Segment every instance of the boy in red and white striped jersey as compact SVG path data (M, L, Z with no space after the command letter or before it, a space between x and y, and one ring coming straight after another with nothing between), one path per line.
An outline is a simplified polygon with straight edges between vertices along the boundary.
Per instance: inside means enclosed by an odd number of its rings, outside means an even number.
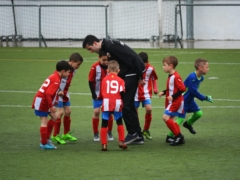
M99 60L91 66L91 67L88 78L89 82L89 86L92 96L92 101L94 110L92 118L92 125L94 136L94 141L100 141L98 128L99 124L100 108L102 105L102 100L101 89L102 79L107 75L108 59L106 52L100 51L99 56ZM113 120L112 116L110 116L108 128L108 140L111 141L113 140L112 131Z
M154 90L154 94L157 94L158 92L157 81L158 77L153 66L149 63L148 57L147 53L143 52L142 51L139 55L143 61L145 65L145 71L143 74L143 78L146 83L147 84L143 85L139 84L136 92L135 99L135 107L137 111L140 105L140 103L142 103L142 107L145 107L146 112L145 117L145 122L142 134L144 135L146 139L152 140L149 129L151 124L152 118L152 110L151 101L152 93L152 89ZM139 140L139 143L138 140L136 140L132 143L136 143L141 144Z
M123 103L122 99L125 89L125 84L124 80L119 77L118 76L119 70L120 71L118 62L114 60L113 60L109 62L108 67L108 74L107 76L103 78L101 88L102 95L103 99L102 110L102 123L100 135L101 143L102 147L101 151L106 151L107 149L107 129L109 120L108 120L111 115L113 114L117 124L118 138L118 146L123 149L127 149L127 145L124 142L124 128L122 118L122 113Z
M169 129L173 132L174 136L174 140L169 144L172 146L180 145L185 143L184 137L181 133L180 128L177 123L176 124L173 117L178 116L184 113L184 99L182 93L186 91L186 87L182 81L182 79L178 73L175 69L178 64L178 60L177 58L173 56L168 56L170 57L165 57L162 62L163 64L163 69L165 73L169 73L168 78L166 84L166 90L163 91L159 93L159 97L166 95L165 102L165 109L163 117L164 122L165 122Z
M56 148L51 142L48 138L48 134L50 134L52 129L50 131L48 125L49 119L48 121L48 116L49 114L54 121L59 117L59 116L54 106L57 100L58 94L59 96L59 91L58 91L60 86L61 78L65 78L69 75L71 68L71 66L64 60L60 61L56 64L56 71L45 80L36 94L33 101L32 106L32 107L35 111L35 115L40 117L41 122L40 129L40 133L41 139L40 148L45 149L56 149Z
M59 144L66 144L66 140L71 141L77 141L77 138L71 135L70 130L71 120L70 116L71 114L70 101L69 88L71 84L72 79L76 71L80 66L82 64L83 60L82 56L78 53L73 53L69 58L68 64L72 67L71 71L68 77L64 78L61 79L61 82L59 90L63 95L58 97L58 103L56 106L57 110L60 115L60 116L56 121L54 124L50 119L49 124L49 126L54 125L54 130L53 135L51 139ZM62 116L63 118L64 131L61 137L59 134L60 132L61 122Z

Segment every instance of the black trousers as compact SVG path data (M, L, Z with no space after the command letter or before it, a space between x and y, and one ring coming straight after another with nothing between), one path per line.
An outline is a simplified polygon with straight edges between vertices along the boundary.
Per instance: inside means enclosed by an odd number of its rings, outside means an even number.
M122 114L123 112L123 117L125 124L127 130L129 134L133 134L133 133L137 132L140 137L142 137L141 129L139 121L137 112L135 108L134 101L135 94L138 86L138 78L135 74L134 76L128 76L124 78L125 84L125 91L123 99L123 107Z

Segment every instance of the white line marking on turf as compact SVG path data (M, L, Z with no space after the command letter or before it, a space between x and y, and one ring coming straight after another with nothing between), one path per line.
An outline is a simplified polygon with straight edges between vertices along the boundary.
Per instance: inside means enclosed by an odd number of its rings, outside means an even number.
M20 91L6 90L0 90L0 94L1 92L4 93L23 93L32 94L37 92L34 91ZM240 100L236 99L212 99L215 101L221 101L236 102L240 102ZM70 91L70 94L77 95L91 95L91 93L71 93ZM154 96L151 98L159 98L158 96ZM161 97L164 98L166 97Z
M202 108L213 108L211 109L225 108L229 109L236 108L240 108L240 106L199 106ZM31 108L31 106L17 105L0 105L0 107L15 108ZM94 108L91 106L71 106L71 108ZM152 108L156 109L159 108L159 109L163 109L166 107L162 106L153 106Z

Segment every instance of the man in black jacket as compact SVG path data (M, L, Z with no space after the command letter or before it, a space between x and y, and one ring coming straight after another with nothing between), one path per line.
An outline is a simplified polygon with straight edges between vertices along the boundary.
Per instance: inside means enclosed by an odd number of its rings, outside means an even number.
M101 50L107 53L109 60L115 60L119 63L120 67L120 71L118 75L125 81L125 89L126 91L123 97L123 117L128 133L125 139L125 143L128 144L132 143L139 144L144 144L144 139L142 135L141 128L139 123L138 116L134 104L134 99L137 88L139 83L143 85L145 84L142 75L145 69L144 63L138 55L129 47L122 42L117 40L106 39L100 40L96 37L92 35L87 35L84 40L82 46L86 49L91 53L99 53Z

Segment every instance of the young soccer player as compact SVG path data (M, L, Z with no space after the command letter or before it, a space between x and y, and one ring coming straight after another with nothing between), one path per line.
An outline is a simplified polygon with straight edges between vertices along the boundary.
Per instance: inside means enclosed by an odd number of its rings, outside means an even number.
M204 79L204 75L206 75L209 70L209 65L207 60L201 58L197 58L199 59L196 59L194 64L195 68L196 71L189 74L189 75L184 82L185 86L186 86L187 90L184 94L184 114L178 117L179 118L175 121L179 126L183 123L183 126L189 130L191 134L196 134L196 132L193 128L192 126L202 115L203 114L201 110L194 100L194 98L196 98L202 101L204 101L213 102L212 97L207 95L208 96L201 94L198 90L200 85L203 81ZM193 113L193 114L187 121L183 122L186 116L186 113ZM171 131L168 135L168 139L170 140L173 136L172 132Z
M32 108L35 109L35 115L40 117L41 122L40 129L40 133L41 139L40 148L48 150L51 149L55 149L56 147L49 141L48 140L49 129L48 128L48 116L49 114L54 121L60 116L57 113L56 109L54 106L58 95L58 91L60 86L61 78L66 78L70 73L71 67L67 61L63 60L60 60L56 65L56 71L46 79L38 91L35 96L32 104Z
M120 71L118 62L114 60L113 60L109 62L108 67L108 74L107 76L103 78L101 88L102 95L103 99L102 112L102 123L100 135L101 143L102 147L101 151L107 151L107 134L108 120L112 113L113 114L117 124L118 138L118 146L123 149L127 149L127 145L124 142L124 128L122 118L122 112L123 104L122 100L123 94L125 90L125 82L117 75Z
M151 124L152 118L152 108L151 103L152 91L152 87L154 90L154 94L157 94L158 92L157 81L158 77L153 66L151 66L149 62L147 53L143 52L142 51L139 55L143 61L145 65L145 71L143 75L143 78L146 83L147 84L143 85L139 84L136 92L135 99L135 107L137 111L141 102L142 102L142 106L145 107L146 112L145 115L145 122L144 127L142 133L145 137L147 139L152 140L149 129ZM139 141L135 141L132 143L136 143Z
M107 72L108 62L108 58L106 53L102 51L100 51L99 54L99 60L91 66L91 67L88 78L89 82L89 86L92 96L93 106L94 110L92 118L92 125L94 136L94 141L100 141L98 128L99 124L100 108L102 105L102 100L101 87L102 79L106 76ZM112 133L113 120L112 116L109 117L108 130L108 140L110 141L114 140Z
M181 77L175 69L178 64L178 62L177 58L173 56L168 56L170 57L165 57L162 62L163 64L163 69L165 73L169 73L169 74L166 85L166 90L163 91L159 93L159 97L166 95L165 102L165 109L163 117L164 122L165 122L169 129L173 132L174 136L174 140L169 144L172 146L180 145L185 143L184 137L181 133L180 129L177 123L174 122L174 117L180 115L184 113L184 104L183 97L182 93L186 91L186 88L182 81Z
M70 116L71 112L70 105L70 101L69 88L73 77L76 71L80 66L82 64L83 60L82 56L78 53L72 53L70 57L68 62L72 68L70 73L68 77L66 78L62 78L60 86L60 90L63 94L63 96L59 96L58 101L58 103L56 107L58 112L60 116L61 117L56 120L54 127L54 131L53 135L51 139L59 144L66 144L66 140L73 141L77 141L77 138L71 135L70 130L71 119ZM59 135L61 124L61 120L63 116L64 132L62 136ZM52 120L48 121L51 122Z

